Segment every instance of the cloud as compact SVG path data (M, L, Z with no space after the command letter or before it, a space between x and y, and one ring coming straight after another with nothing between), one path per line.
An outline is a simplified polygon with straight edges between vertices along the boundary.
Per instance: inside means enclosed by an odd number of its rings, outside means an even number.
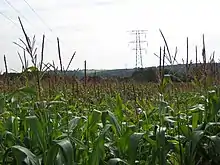
M113 0L101 0L103 1L100 0L98 1L93 2L94 5L102 6L111 5L115 4Z
M29 21L31 25L21 18L29 34L36 34L40 43L42 38L42 34L45 33L47 38L53 41L52 43L46 42L45 55L45 61L57 60L57 50L56 37L59 36L62 41L62 55L64 63L68 63L69 57L76 49L77 53L73 63L72 68L83 67L83 61L87 60L90 68L116 68L123 67L126 62L129 68L135 66L135 53L127 45L129 41L127 30L132 30L136 28L143 29L148 29L147 38L149 45L147 55L143 56L144 66L158 65L158 60L152 53L158 53L159 47L165 45L158 30L160 28L165 35L172 53L175 51L175 46L178 46L178 59L185 58L186 37L189 36L190 46L190 58L194 59L194 46L201 43L201 35L204 31L207 36L207 49L217 48L217 44L220 40L218 30L220 27L216 19L219 12L217 3L203 2L197 0L193 1L181 1L170 0L166 1L160 0L151 1L147 0L69 0L62 1L58 0L33 0L28 1L45 22L53 29L52 34L47 28L22 0L9 0ZM20 65L16 63L18 59L16 55L17 48L11 43L18 40L18 38L23 36L21 29L17 29L8 21L4 18L0 16L1 29L0 34L2 39L0 43L1 50L0 54L7 54L9 67L17 67L14 69L19 69ZM8 16L18 23L17 18L18 14L6 4L0 0L0 11L4 12Z

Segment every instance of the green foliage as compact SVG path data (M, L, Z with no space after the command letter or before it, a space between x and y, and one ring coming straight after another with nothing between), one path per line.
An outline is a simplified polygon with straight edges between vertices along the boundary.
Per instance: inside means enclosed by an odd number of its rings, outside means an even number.
M134 72L131 77L133 79L136 81L141 82L158 82L158 80L159 76L158 78L157 68L155 68L151 67L153 68L142 69L135 71Z
M133 83L125 83L119 84L115 81L96 84L89 86L72 82L68 85L64 77L69 74L63 70L58 37L58 50L62 77L57 78L54 65L54 77L47 76L47 71L51 65L43 65L44 35L43 37L41 59L39 65L35 45L35 37L31 40L27 35L19 17L19 19L26 42L20 38L22 45L16 43L24 52L24 59L19 55L22 65L22 74L7 74L16 85L14 87L7 83L8 90L0 93L0 164L7 165L105 165L133 165L137 164L144 165L148 164L157 165L215 165L220 164L220 97L220 88L212 85L213 80L211 76L200 81L198 76L201 72L196 73L196 78L188 77L182 73L176 73L170 69L163 68L162 73L158 73L158 68L141 69L136 71L123 70L127 76L132 74ZM25 51L30 55L32 66L28 66ZM161 31L160 31L165 42L171 64L173 63L166 41ZM194 79L193 83L173 83L175 82L190 81ZM111 75L118 75L116 71L111 71ZM74 53L66 70L67 70L75 54ZM92 80L99 77L87 77ZM17 84L17 78L22 84ZM41 81L44 77L48 81Z
M159 85L147 84L127 84L111 86L112 92L103 85L93 88L83 87L76 95L76 91L68 90L63 91L55 89L53 94L49 96L48 89L44 88L44 96L40 101L35 87L27 86L0 95L0 139L1 143L0 148L0 164L54 165L63 164L63 165L90 164L96 165L105 164L113 165L118 164L126 165L143 164L188 164L192 165L197 164L220 164L220 150L219 152L220 140L219 136L220 126L219 121L220 95L218 87L183 92L184 88L172 82L170 75L166 74L163 80Z

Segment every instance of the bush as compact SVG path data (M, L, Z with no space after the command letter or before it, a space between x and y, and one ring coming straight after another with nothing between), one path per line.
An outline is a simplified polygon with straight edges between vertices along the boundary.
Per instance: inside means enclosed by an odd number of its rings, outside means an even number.
M149 67L151 68L144 69L140 69L136 71L133 73L131 78L135 80L135 81L142 82L157 82L159 81L157 71L158 70L154 67Z

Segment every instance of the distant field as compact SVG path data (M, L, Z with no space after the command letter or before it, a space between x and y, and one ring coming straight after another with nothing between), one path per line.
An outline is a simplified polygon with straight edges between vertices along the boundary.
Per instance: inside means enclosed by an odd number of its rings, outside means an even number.
M0 137L1 141L0 154L1 164L28 164L51 164L55 163L62 164L91 164L95 165L104 164L202 164L217 164L220 162L218 148L219 138L218 134L219 128L220 88L217 86L211 86L210 82L203 84L202 82L184 83L173 84L169 77L164 77L163 82L159 83L145 83L139 84L113 81L96 84L86 84L78 82L67 83L63 79L44 81L40 82L42 88L38 88L38 81L28 81L23 86L18 88L16 83L11 86L4 85L1 89L0 98Z

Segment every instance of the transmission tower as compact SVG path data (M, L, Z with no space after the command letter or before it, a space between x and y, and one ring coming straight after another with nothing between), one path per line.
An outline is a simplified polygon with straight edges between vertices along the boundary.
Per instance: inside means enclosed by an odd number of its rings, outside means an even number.
M146 48L144 47L142 47L143 42L144 43L147 43L146 38L146 31L148 30L134 30L130 31L131 35L135 35L135 40L133 41L128 42L134 44L135 44L135 48L131 49L134 50L135 50L136 54L136 69L139 68L143 68L143 65L142 56L144 49L146 52Z

